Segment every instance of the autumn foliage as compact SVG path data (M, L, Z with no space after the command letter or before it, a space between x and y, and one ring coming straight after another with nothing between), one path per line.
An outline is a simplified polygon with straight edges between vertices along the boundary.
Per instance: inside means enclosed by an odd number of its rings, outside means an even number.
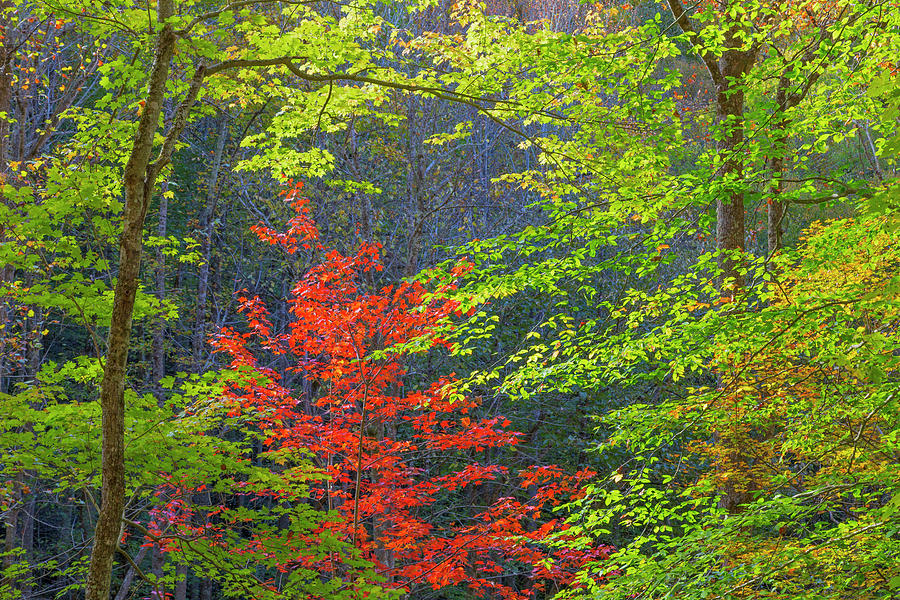
M232 368L261 374L233 386L222 402L231 417L242 417L262 439L262 457L280 472L303 471L311 503L331 515L313 533L319 546L323 536L351 543L376 569L387 589L463 586L482 597L518 599L571 582L582 565L604 559L612 549L601 545L575 550L571 547L553 550L548 539L566 540L567 525L551 515L551 509L578 495L580 486L593 472L570 474L555 466L535 465L514 472L496 460L520 438L503 416L479 414L480 399L451 395L452 378L441 379L419 390L406 389L405 355L396 347L418 339L425 348L441 345L434 326L458 313L458 303L439 298L453 281L434 282L430 294L422 283L406 282L372 291L370 275L381 269L377 244L364 244L349 257L322 247L298 185L286 196L297 212L284 234L261 226L254 228L261 240L282 246L289 254L304 249L324 256L296 285L289 302L292 319L286 332L275 332L260 298L247 294L240 297L240 311L246 316L246 330L224 329L213 339L217 351L230 356ZM276 565L282 574L301 567L337 580L352 576L352 570L332 553L308 553L311 540L291 539L297 555ZM179 532L195 537L216 535L216 516L206 515L203 527L191 526L178 485L171 486L167 508L157 512L157 519L180 520ZM279 498L280 491L247 484L245 496ZM263 358L287 357L290 366L280 372L263 364ZM154 522L156 538L169 550L178 550L178 541L164 543L165 532ZM457 277L469 267L462 262L452 274ZM268 542L258 539L258 549Z

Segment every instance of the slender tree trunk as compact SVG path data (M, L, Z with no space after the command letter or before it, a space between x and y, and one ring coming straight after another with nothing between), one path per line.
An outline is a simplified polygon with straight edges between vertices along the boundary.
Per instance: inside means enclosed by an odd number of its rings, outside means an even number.
M410 205L412 209L408 238L406 261L404 267L404 276L410 278L418 272L419 257L422 251L424 229L426 217L427 201L427 191L423 189L424 169L424 155L421 145L420 137L417 133L415 117L416 107L415 100L411 97L408 102L407 113L408 141L407 156L408 163L407 180L407 191Z
M725 51L719 62L721 79L717 85L717 117L719 125L724 129L722 138L717 145L723 163L719 176L725 187L717 200L717 223L716 238L718 251L743 251L745 247L745 227L743 178L744 112L745 94L743 88L743 79L755 62L755 50L738 50L741 44L740 29L738 25L733 25L726 34L726 43L730 49ZM740 271L742 262L738 257L723 256L720 260L720 266L723 270L722 281L733 280L732 293L744 286L744 278Z
M856 123L861 141L867 149L867 156L871 163L873 170L878 181L884 181L884 173L878 157L878 153L873 140L870 129L867 122L857 119Z
M6 174L9 166L10 113L13 85L12 62L15 56L14 41L9 36L10 25L6 16L12 14L13 4L12 0L0 0L0 113L7 114L6 118L0 117L0 173Z
M770 195L767 207L767 250L768 256L772 256L782 247L783 225L783 220L786 213L786 206L782 199L783 191L784 159L781 155L770 159L769 169L772 178L769 191Z
M173 600L186 600L188 587L188 568L186 564L181 563L176 566L176 580Z
M0 393L9 393L11 389L11 378L13 370L13 361L10 360L7 337L11 333L10 308L5 299L0 299L0 324L5 325L4 329L0 333ZM0 285L3 285L14 280L15 274L15 270L12 265L3 265L0 268ZM3 231L0 235L0 243L6 242L6 235Z
M37 483L36 478L32 480L33 472L27 471L20 474L18 478L20 485L19 496L22 500L20 512L20 546L23 550L22 560L30 564L32 557L36 503ZM42 307L36 305L32 310L33 316L26 319L23 329L23 335L27 341L26 358L23 368L22 378L23 382L33 382L40 368L44 321L44 312ZM31 589L31 578L26 578L21 585L22 596L29 596ZM34 428L32 423L26 423L23 428L29 435L34 435ZM31 489L27 491L24 483L26 474L33 484L27 487ZM30 287L33 283L33 275L28 273L26 280ZM38 402L30 402L32 409L39 409Z
M165 317L159 315L153 333L151 359L152 366L151 379L153 386L153 390L158 402L162 402L162 390L159 383L165 376L165 345L166 323ZM156 253L156 265L155 278L156 290L155 295L160 304L166 300L166 257L162 248L157 248ZM164 238L167 233L168 197L167 199L164 186L160 199L157 233L157 237Z
M207 308L210 286L210 278L215 211L219 196L219 183L225 148L229 137L228 116L224 113L220 113L218 121L215 147L206 186L206 194L200 217L201 243L201 262L198 269L197 303L192 341L192 364L195 371L202 372L204 359L204 349L206 344ZM186 565L178 565L175 572L181 577L175 585L175 600L184 600L187 594L187 577L188 571ZM207 600L211 597L211 579L198 580L198 589L195 595Z
M34 530L37 506L37 489L32 489L25 504L22 516L22 547L24 551L24 558L32 565L34 561ZM29 578L24 581L22 586L23 596L27 598L31 596L33 587L33 579Z
M767 254L771 257L782 247L783 221L786 211L786 205L782 199L784 188L783 184L784 168L784 156L786 149L786 133L787 121L784 117L784 111L786 107L786 95L787 79L783 76L779 83L776 101L782 118L776 122L775 126L779 134L773 145L773 156L769 158L769 169L771 181L769 189L770 196L767 203Z
M357 207L360 220L359 227L359 233L361 241L370 242L374 242L374 222L373 207L371 201L370 195L362 192L356 193ZM362 174L359 159L358 137L355 126L355 122L351 122L349 129L350 155L352 172L355 177L361 178ZM373 277L370 270L368 278L372 284Z
M34 379L40 369L43 344L44 316L44 309L40 306L35 306L31 309L33 316L27 318L24 334L27 340L26 361L24 377L26 381ZM30 285L33 281L33 277L30 273L27 279Z
M204 584L204 580L199 577L195 577L190 587L190 597L194 600L200 600L201 596L201 590Z
M123 581L116 595L114 600L126 600L127 597L134 580L136 573L135 567L130 565L123 579ZM134 564L140 565L146 555L148 548L145 546L140 548L137 555L133 559Z
M197 308L192 343L193 364L199 371L202 367L202 356L206 340L206 307L209 289L212 240L214 228L214 215L219 193L218 184L224 150L228 135L227 116L223 113L219 119L215 150L207 184L205 204L200 219L200 226L202 238L201 245L201 252L202 256L198 274Z
M770 177L769 198L767 208L767 252L770 257L782 247L783 223L788 207L783 200L784 186L783 182L788 143L787 130L789 123L788 110L797 106L803 99L821 75L821 71L816 70L808 76L806 81L793 92L790 90L792 82L787 75L781 75L776 90L776 108L777 112L773 127L776 135L768 162ZM801 61L802 66L812 63L816 60L816 50L819 44L808 49Z
M11 14L13 5L11 0L0 0L0 114L6 114L6 118L0 116L0 175L4 176L5 180L9 181L10 114L13 85L12 62L14 58L13 40L9 37L10 24L7 20L7 15ZM0 332L0 393L7 393L10 387L8 376L11 370L7 357L8 352L6 339L10 332L8 307L5 302L0 302L0 324L5 325L5 329ZM0 286L14 279L14 269L8 265L0 265ZM4 230L0 230L0 243L6 242L8 233Z
M495 142L489 138L489 129L492 123L490 120L479 114L472 122L477 124L476 129L473 133L475 137L475 176L478 182L478 194L474 199L473 206L467 210L470 220L470 237L475 238L486 224L484 206L490 205L491 197L491 179L494 148Z
M160 600L165 600L166 596L166 592L165 587L161 581L165 562L165 556L157 543L153 545L151 557L151 572L156 581L154 588L151 593L151 599Z
M5 524L4 554L2 567L10 567L14 562L29 561L33 542L34 512L36 505L34 490L26 492L25 471L18 471L13 482L11 504L7 512ZM21 334L25 344L23 359L19 373L22 382L31 381L35 376L40 365L41 332L43 325L43 310L39 307L35 307L32 312L33 316L24 319ZM30 589L28 580L19 582L15 581L6 582L14 589L18 588L24 596ZM32 423L27 423L18 431L33 435ZM34 280L29 273L26 277L26 286L31 286ZM15 558L12 553L17 548L25 552L20 556Z
M4 555L2 563L3 567L9 567L13 562L12 552L16 546L16 539L19 509L19 502L14 493L11 500L11 504L6 512L4 524L5 524Z

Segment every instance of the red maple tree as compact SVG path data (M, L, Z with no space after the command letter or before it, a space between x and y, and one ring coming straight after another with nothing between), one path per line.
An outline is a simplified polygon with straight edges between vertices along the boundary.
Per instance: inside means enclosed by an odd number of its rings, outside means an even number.
M420 390L405 389L404 352L396 348L413 340L424 340L425 348L443 344L435 326L458 313L458 304L440 297L470 266L463 262L429 294L420 282L405 282L371 291L371 272L381 270L378 244L364 243L349 257L321 246L305 200L296 185L286 197L297 213L283 234L262 226L252 228L261 239L292 254L303 248L325 256L293 289L289 301L292 319L284 332L276 333L261 299L246 293L238 299L248 325L243 332L225 327L213 339L216 350L231 357L232 368L253 369L265 377L245 379L224 398L229 414L247 416L261 434L266 453L280 466L311 459L328 478L311 484L310 496L333 515L323 526L332 536L353 543L393 588L464 586L481 596L516 599L531 597L539 590L571 582L576 572L588 562L605 559L611 548L597 545L585 550L549 549L543 542L552 534L564 537L568 525L548 514L549 509L578 495L582 482L594 474L587 470L569 475L556 466L533 466L513 473L505 466L483 460L487 451L516 445L519 435L502 416L476 417L480 400L448 394L451 378L441 379ZM341 564L331 557L307 553L277 567L286 572L301 565L335 578L346 575ZM257 356L286 355L291 365L283 374L260 365ZM304 382L302 395L282 384L288 375Z

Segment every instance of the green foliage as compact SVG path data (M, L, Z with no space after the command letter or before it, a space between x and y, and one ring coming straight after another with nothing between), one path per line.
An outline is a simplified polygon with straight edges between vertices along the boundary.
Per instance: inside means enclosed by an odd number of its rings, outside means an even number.
M425 4L399 11L390 3L247 5L187 0L171 19L179 37L160 125L168 128L198 66L211 69L188 121L195 126L213 114L240 115L242 135L230 154L256 191L288 177L310 179L334 213L330 232L351 247L358 239L349 205L412 195L415 103L403 101L454 102L466 108L423 133L435 179L453 196L470 171L437 177L449 155L463 164L489 124L516 141L504 147L485 198L502 189L523 199L520 223L505 223L504 233L454 249L477 265L457 293L462 321L448 334L462 378L455 392L517 402L518 419L528 421L535 407L565 424L599 412L594 436L560 427L541 440L572 462L583 461L582 447L597 444L592 461L607 472L572 509L572 521L590 541L615 542L621 549L612 561L599 564L565 595L619 598L888 598L900 591L898 340L900 186L886 183L898 152L897 10L883 3L805 2L795 11L770 2L729 2L725 13L708 2L689 8L697 30L679 31L666 7L641 5L633 22L591 6L574 32L489 14L487 7L464 1L443 12ZM6 123L30 136L53 130L53 143L33 156L17 156L0 175L0 292L4 305L2 376L16 381L0 395L0 501L7 512L38 482L42 494L84 498L90 515L99 485L99 413L96 397L102 370L102 331L109 324L122 216L122 174L140 117L158 22L147 8L129 4L40 2L20 7L46 26L74 14L64 34L78 37L84 92L47 122ZM376 597L378 577L359 555L318 528L333 516L312 508L305 489L322 475L307 460L262 453L252 414L230 414L222 391L257 374L178 365L205 373L140 381L137 343L126 393L128 548L180 531L160 585L172 587L176 562L216 579L229 597ZM141 288L134 315L138 325L185 318L194 308L181 271L208 260L189 209L206 158L180 140L165 197L177 208L175 234L145 237L145 243L178 267L178 292L163 300ZM716 116L716 83L705 80L703 56L720 61L732 50L758 52L749 70L728 84L746 99L739 115ZM717 201L742 194L748 254L713 252ZM803 243L770 256L762 248L764 210L775 201L787 205ZM244 224L280 214L274 193L227 189L247 202L222 236L237 247ZM359 577L354 588L297 560L290 572L277 572L297 554L296 538L315 539L304 555L314 563L329 555ZM1 556L0 598L15 598L27 579L29 555ZM391 217L371 210L373 234L402 237ZM84 564L74 559L40 568L81 578ZM745 285L719 282L724 257L735 263ZM842 218L811 225L813 204ZM208 521L151 521L167 511ZM59 346L41 355L48 331L61 331ZM285 283L272 278L259 285L282 297ZM725 151L722 141L741 130L740 147ZM273 264L266 256L245 270L263 273ZM387 163L391 177L375 177L367 168ZM55 106L48 78L39 102ZM596 569L606 570L607 583L595 588ZM313 251L283 269L297 271ZM16 74L15 85L39 85ZM94 358L77 356L92 344Z
M14 585L26 580L30 575L30 567L26 561L21 560L24 552L21 548L17 548L6 552L0 552L0 564L5 565L0 571L0 599L5 600L19 600L22 596L21 592Z
M460 390L489 387L506 397L528 400L548 391L564 394L611 392L598 431L599 460L611 471L574 509L573 519L589 537L612 540L622 548L610 563L594 566L610 575L609 584L567 591L570 597L651 598L762 597L799 598L887 597L893 593L897 562L896 471L897 292L894 187L873 185L845 173L822 173L821 162L852 133L880 138L894 126L873 100L886 87L877 81L870 98L859 95L895 38L879 39L862 68L851 50L871 35L873 12L867 7L845 13L816 31L770 15L742 44L766 43L768 50L738 85L749 101L738 122L720 122L708 132L714 142L740 127L748 134L740 149L741 174L717 176L734 154L702 141L693 154L673 151L683 120L654 122L613 80L626 77L627 70L591 79L596 88L620 91L614 106L655 133L645 138L618 132L633 151L616 148L616 132L600 137L595 117L572 116L579 127L564 144L557 130L530 141L545 150L544 170L506 175L541 195L547 223L510 235L472 243L462 250L479 266L458 294L465 307L493 304L475 313L455 337L457 353L469 355L501 335L495 310L522 295L545 296L541 313L492 369L474 372ZM829 201L870 206L858 217L810 227L801 249L758 258L735 251L704 252L703 238L711 236L708 208L732 192L741 192L747 209L770 196L769 156L786 155L790 164L778 200L798 206ZM709 7L697 13L705 50L719 56L726 48L720 23ZM774 83L783 75L792 86L808 86L777 123ZM606 64L647 65L637 45L605 56ZM679 94L680 81L661 78L660 96L648 105L664 110L667 93ZM733 261L746 286L722 281L721 264ZM756 19L755 8L735 5L733 19ZM652 24L629 32L631 39L655 39ZM559 102L561 114L590 104ZM560 124L545 112L535 111L546 124ZM573 81L547 66L555 81ZM617 38L605 34L591 48ZM674 44L661 57L678 55Z

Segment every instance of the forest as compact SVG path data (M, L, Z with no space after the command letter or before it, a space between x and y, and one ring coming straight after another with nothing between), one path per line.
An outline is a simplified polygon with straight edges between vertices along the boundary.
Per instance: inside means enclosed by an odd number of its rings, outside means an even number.
M0 0L0 600L737 600L886 600L900 597L900 6L896 0L109 0Z

